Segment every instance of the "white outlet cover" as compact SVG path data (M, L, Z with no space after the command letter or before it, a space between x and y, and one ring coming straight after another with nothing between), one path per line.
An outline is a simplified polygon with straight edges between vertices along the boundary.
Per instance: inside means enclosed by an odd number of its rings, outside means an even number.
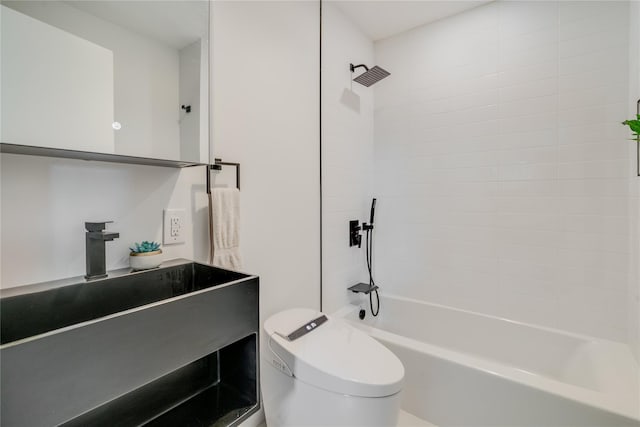
M163 212L163 244L166 245L176 244L185 242L186 218L186 213L185 209L165 209Z

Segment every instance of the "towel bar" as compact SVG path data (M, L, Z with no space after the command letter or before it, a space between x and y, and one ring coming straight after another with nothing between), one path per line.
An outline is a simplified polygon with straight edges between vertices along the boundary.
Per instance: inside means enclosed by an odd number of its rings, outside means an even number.
M234 166L236 169L236 186L239 191L240 189L240 163L230 162L225 162L219 158L215 158L215 164L208 164L206 170L206 185L207 193L211 193L210 171L221 171L223 166Z

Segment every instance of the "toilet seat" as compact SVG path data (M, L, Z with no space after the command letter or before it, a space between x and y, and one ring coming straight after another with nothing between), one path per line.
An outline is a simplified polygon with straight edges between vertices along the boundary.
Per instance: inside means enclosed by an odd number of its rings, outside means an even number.
M264 327L268 337L270 362L284 373L316 387L340 394L364 397L381 397L393 395L401 391L404 375L404 367L398 358L388 349L368 335L343 321L329 316L327 321L299 338L291 341L286 338L290 333L323 314L312 309L291 309L274 315L265 322Z

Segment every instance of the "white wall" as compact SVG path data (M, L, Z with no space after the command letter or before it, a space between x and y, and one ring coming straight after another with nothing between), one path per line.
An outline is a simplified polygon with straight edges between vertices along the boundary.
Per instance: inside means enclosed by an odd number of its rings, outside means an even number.
M245 270L260 276L261 320L281 310L297 306L319 308L319 128L319 73L319 19L317 2L217 2L213 2L213 73L212 84L215 156L227 161L241 163L242 170L240 247Z
M375 143L375 190L379 198L376 263L379 282L388 292L626 342L627 333L630 202L627 183L631 174L628 135L619 122L628 116L628 2L495 2L376 43L376 62L393 74L376 88Z
M207 256L207 201L204 183L205 175L202 167L184 169L116 164L2 154L0 158L1 211L0 238L2 256L0 260L0 287L4 288L69 277L85 275L85 221L114 221L107 229L120 232L120 238L106 244L106 260L107 270L128 266L128 248L133 242L145 240L162 241L162 209L167 208L185 208L187 218L186 243L162 247L165 259L184 258L205 261Z
M292 307L320 308L319 159L319 12L319 2L275 2L269 1L247 2L217 1L213 4L213 75L212 79L214 156L241 164L241 222L240 245L244 270L260 276L260 324L273 314ZM245 424L258 425L263 419L262 410Z
M324 2L323 7L323 29L322 52L323 57L322 84L323 237L323 311L333 312L350 301L363 302L362 297L349 293L346 288L359 282L368 282L364 252L364 236L362 248L349 247L348 220L368 221L370 204L373 194L373 88L367 88L351 81L350 63L373 65L373 42L364 35L330 2ZM362 73L360 68L355 75Z
M115 133L115 153L147 157L178 159L180 155L179 110L178 90L179 84L179 58L178 51L150 38L133 32L59 1L9 1L2 3L14 9L113 51L114 55L114 119L122 124L122 129Z

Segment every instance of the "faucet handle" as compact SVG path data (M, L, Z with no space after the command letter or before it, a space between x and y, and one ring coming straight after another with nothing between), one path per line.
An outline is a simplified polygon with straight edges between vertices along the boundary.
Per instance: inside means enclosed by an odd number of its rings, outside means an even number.
M111 223L113 223L113 221L105 221L101 222L85 222L85 227L87 231L92 232L98 232L102 231L106 229L106 224Z

